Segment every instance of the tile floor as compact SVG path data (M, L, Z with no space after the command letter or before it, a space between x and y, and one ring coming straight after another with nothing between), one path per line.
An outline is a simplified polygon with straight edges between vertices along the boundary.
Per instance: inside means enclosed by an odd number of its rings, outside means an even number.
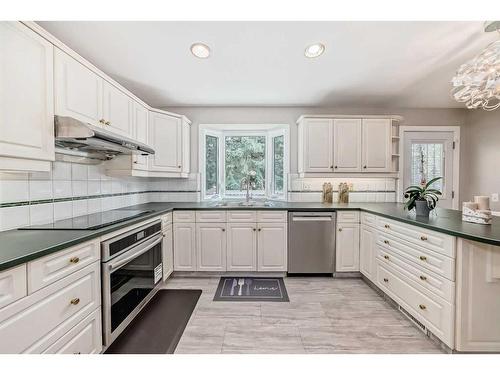
M301 278L285 278L285 283L291 302L216 302L212 301L220 278L174 278L167 281L165 288L186 288L201 289L203 292L192 316L176 349L176 353L350 353L443 353L438 345L427 337L400 313L360 279Z

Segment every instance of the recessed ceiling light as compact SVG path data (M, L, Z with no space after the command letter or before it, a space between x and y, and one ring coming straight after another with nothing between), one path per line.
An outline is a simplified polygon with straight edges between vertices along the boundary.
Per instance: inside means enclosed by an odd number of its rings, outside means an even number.
M206 45L202 43L194 43L190 48L191 51L194 56L204 59L209 57L210 55L210 48Z
M324 52L325 48L325 46L321 43L316 43L311 45L310 45L305 49L304 53L306 57L311 58L319 57Z

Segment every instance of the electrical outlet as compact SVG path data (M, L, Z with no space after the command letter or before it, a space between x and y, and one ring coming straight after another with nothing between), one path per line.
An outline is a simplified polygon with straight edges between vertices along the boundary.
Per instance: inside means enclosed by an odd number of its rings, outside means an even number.
M492 202L498 202L499 200L499 194L497 193L493 193L492 192L491 197Z

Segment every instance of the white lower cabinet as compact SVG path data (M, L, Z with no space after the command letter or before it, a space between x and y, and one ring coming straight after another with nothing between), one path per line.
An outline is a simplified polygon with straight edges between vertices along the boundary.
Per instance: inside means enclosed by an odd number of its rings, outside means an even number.
M163 255L162 253L163 260L162 258L163 266L163 280L166 281L172 273L174 269L174 265L173 242L173 231L172 224L168 224L163 227L163 236L164 234L162 245L162 249Z
M196 230L197 264L196 271L226 271L226 223L196 223Z
M257 271L257 238L256 223L237 223L227 223L227 271Z
M174 271L196 271L196 223L191 223L175 222L175 216L174 214L173 235L174 259Z
M26 264L24 264L19 266L0 272L0 309L5 306L27 295L27 279Z
M258 250L257 255L258 264L257 271L287 271L287 223L260 223L258 226L257 247Z
M359 235L359 224L355 223L337 223L336 248L336 272L355 272L360 270L360 258Z
M374 283L376 280L376 230L369 226L365 225L361 225L360 229L359 268L360 272L367 278Z

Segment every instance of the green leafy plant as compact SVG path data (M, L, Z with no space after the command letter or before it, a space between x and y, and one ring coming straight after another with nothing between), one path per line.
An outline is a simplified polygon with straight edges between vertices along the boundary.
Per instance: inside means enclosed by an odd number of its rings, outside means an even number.
M416 205L416 201L426 201L428 208L432 210L435 208L440 196L442 195L442 192L437 189L430 188L432 184L443 178L441 177L437 177L432 179L424 185L420 186L416 185L410 186L405 190L404 196L407 200L404 207L409 210L412 210Z

